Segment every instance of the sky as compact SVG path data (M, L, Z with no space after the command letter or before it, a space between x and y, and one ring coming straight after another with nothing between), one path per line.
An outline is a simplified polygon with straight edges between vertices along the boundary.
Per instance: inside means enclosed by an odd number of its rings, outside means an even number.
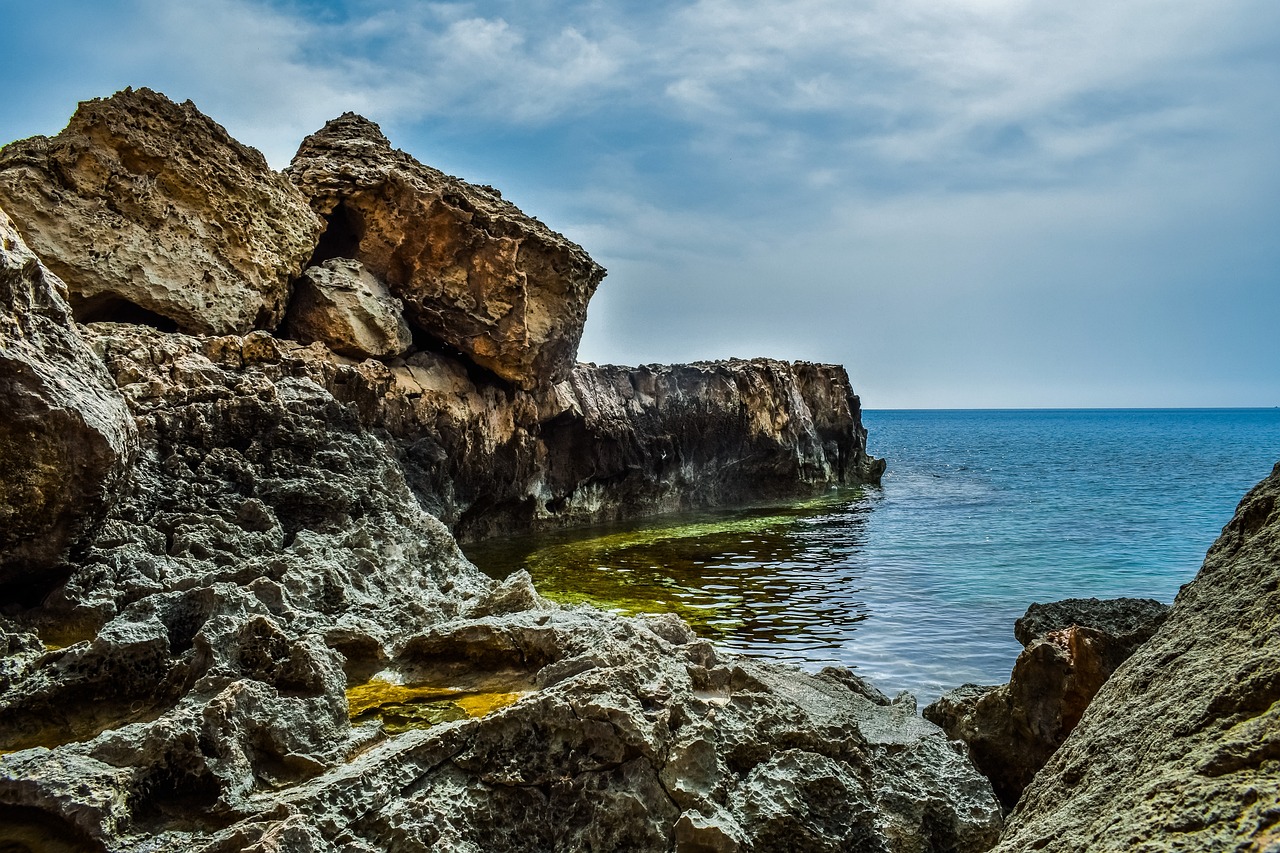
M443 171L502 189L504 196L582 245L610 271L590 307L580 360L630 364L757 356L843 363L867 408L1280 406L1280 4L1270 0L1072 0L795 0L791 2L540 0L446 4L401 0L66 0L0 0L0 71L8 82L0 111L0 143L61 130L78 101L144 85L197 106L282 169L303 137L348 109L377 121L395 145Z

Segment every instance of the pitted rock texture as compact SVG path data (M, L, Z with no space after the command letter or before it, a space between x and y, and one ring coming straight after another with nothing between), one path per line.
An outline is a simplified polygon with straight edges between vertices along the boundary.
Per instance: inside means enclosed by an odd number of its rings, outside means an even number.
M402 303L390 295L384 283L369 273L359 261L337 258L307 269L296 283L285 321L285 334L303 343L321 342L337 353L355 358L387 358L403 355L412 345L412 334L402 314Z
M6 212L0 210L0 577L0 600L36 601L60 581L56 561L103 518L124 478L137 441L133 420L112 378L72 326L63 284L27 249Z
M109 98L83 102L65 129L55 137L34 137L0 149L0 205L8 209L29 247L67 283L72 310L80 321L119 319L200 333L244 333L256 328L274 328L284 315L290 282L313 252L323 224L288 180L270 169L260 152L239 143L189 102L179 105L148 89L127 89Z
M1136 851L1197 850L1270 851L1280 848L1280 465L1243 499L1195 578L1180 591L1164 624L1103 686L1074 731L1034 780L1012 814L997 851Z
M526 215L490 187L472 185L420 163L392 147L375 123L348 112L305 140L287 173L329 224L314 261L338 257L356 258L403 300L409 321L438 344L461 353L466 359L527 391L561 381L572 371L590 299L605 272L580 247Z
M38 841L114 851L477 851L626 850L980 851L994 842L1001 818L990 788L940 730L916 716L909 700L892 703L844 669L813 675L720 654L673 617L625 619L587 609L561 609L540 600L523 573L497 585L468 565L443 526L421 510L404 481L389 434L366 425L386 407L391 372L377 363L342 364L317 345L305 348L258 331L243 337L198 338L113 323L86 329L137 420L141 446L127 487L62 586L37 606L4 608L0 733L0 797L0 841L12 826ZM493 714L390 736L376 721L352 726L344 691L380 671L449 683L476 675L514 674L528 695Z
M1093 598L1032 605L1015 626L1015 636L1025 647L1014 665L1008 685L985 687L969 684L949 692L923 710L924 717L939 725L949 736L966 743L976 767L988 777L1003 805L1011 809L1039 770L1073 730L1102 685L1128 657L1160 627L1168 613L1168 606L1151 599L1123 599L1101 600Z

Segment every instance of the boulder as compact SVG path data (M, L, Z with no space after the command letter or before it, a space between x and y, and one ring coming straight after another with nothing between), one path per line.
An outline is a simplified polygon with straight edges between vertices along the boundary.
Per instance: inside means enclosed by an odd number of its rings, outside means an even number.
M9 217L0 209L0 588L8 587L5 599L36 599L54 583L54 565L67 549L88 534L107 512L127 472L137 442L133 420L109 373L73 327L63 283L39 262L23 242Z
M1242 500L1193 581L1181 589L1162 627L1105 683L1070 736L1038 774L1013 811L997 851L1118 851L1213 850L1274 851L1280 845L1280 465Z
M10 212L28 245L67 283L72 308L79 321L122 320L199 333L243 333L256 328L273 328L283 316L290 282L313 252L322 224L290 182L270 168L260 153L233 140L222 127L200 113L190 101L179 105L145 87L82 103L65 129L55 137L35 137L8 145L0 153L0 204Z
M406 153L393 149L376 124L348 112L305 140L286 172L328 224L314 261L343 257L359 260L404 302L407 319L434 342L526 391L560 381L572 370L590 298L605 272L581 248L520 211L490 187L472 185L420 163Z
M923 710L924 717L938 724L949 736L966 743L976 767L990 779L1003 805L1011 809L1038 771L1072 731L1104 682L1163 622L1169 607L1151 599L1074 599L1048 604L1033 604L1016 624L1015 634L1025 648L1015 662L1008 685L985 687L970 684L949 692Z
M403 317L401 302L390 295L384 283L369 273L358 260L335 258L306 270L296 284L285 322L285 333L302 343L321 342L337 353L355 358L386 358L405 354L412 342L411 332Z

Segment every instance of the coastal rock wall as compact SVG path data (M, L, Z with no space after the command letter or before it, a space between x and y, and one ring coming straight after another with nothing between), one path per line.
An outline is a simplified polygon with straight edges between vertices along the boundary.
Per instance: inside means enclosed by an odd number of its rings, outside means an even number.
M1209 553L1197 577L1180 591L1163 626L1112 675L1090 704L1076 728L1030 784L1012 815L997 851L1164 851L1169 849L1271 851L1280 843L1280 465L1247 495Z

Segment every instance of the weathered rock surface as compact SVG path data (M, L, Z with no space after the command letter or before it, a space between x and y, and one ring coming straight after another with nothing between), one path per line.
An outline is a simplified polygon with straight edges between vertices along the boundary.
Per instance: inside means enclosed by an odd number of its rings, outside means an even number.
M949 692L923 710L924 717L938 724L949 736L967 743L974 763L990 780L1005 808L1012 808L1035 775L1076 726L1094 696L1116 669L1161 626L1169 607L1152 599L1072 599L1048 604L1033 604L1015 626L1015 636L1025 647L1015 663L1008 685L985 687L970 684Z
M1280 848L1280 470L1279 466L1247 495L1209 553L1197 577L1180 591L1164 625L1103 685L1076 728L1028 788L1012 815L997 851L1138 851L1193 850L1272 851Z
M358 259L403 301L409 321L432 340L527 391L561 381L572 371L589 301L605 272L581 248L520 211L491 187L475 186L424 165L392 147L375 123L348 112L305 140L287 173L329 224L314 260L342 257Z
M369 273L358 260L335 258L306 270L296 283L285 321L285 333L303 343L321 342L337 353L355 358L385 358L403 355L412 345L412 334L402 314L402 303L390 295L384 283Z
M96 525L106 513L124 477L137 440L133 421L111 377L72 326L63 283L43 266L23 242L5 212L0 209L0 599L36 600L59 581L55 566L58 558Z
M391 441L365 425L386 408L391 372L374 361L344 365L319 346L304 347L263 334L204 339L104 323L87 329L137 419L141 446L128 487L64 585L37 607L7 607L0 726L0 756L0 824L16 837L117 851L494 850L982 850L994 840L1001 819L988 785L938 729L917 717L911 702L892 703L845 670L813 675L723 655L674 618L622 619L587 609L565 610L541 601L523 574L496 585L465 562L444 527L420 509L405 483ZM345 691L377 674L411 683L494 683L523 697L492 713L392 735L375 720L352 725Z
M127 89L109 98L83 102L61 134L12 143L0 151L0 205L7 209L30 248L67 283L72 308L80 321L119 319L202 333L244 333L256 328L274 328L284 314L290 280L312 254L323 225L290 182L270 169L260 152L239 143L189 102L179 105L148 89Z

